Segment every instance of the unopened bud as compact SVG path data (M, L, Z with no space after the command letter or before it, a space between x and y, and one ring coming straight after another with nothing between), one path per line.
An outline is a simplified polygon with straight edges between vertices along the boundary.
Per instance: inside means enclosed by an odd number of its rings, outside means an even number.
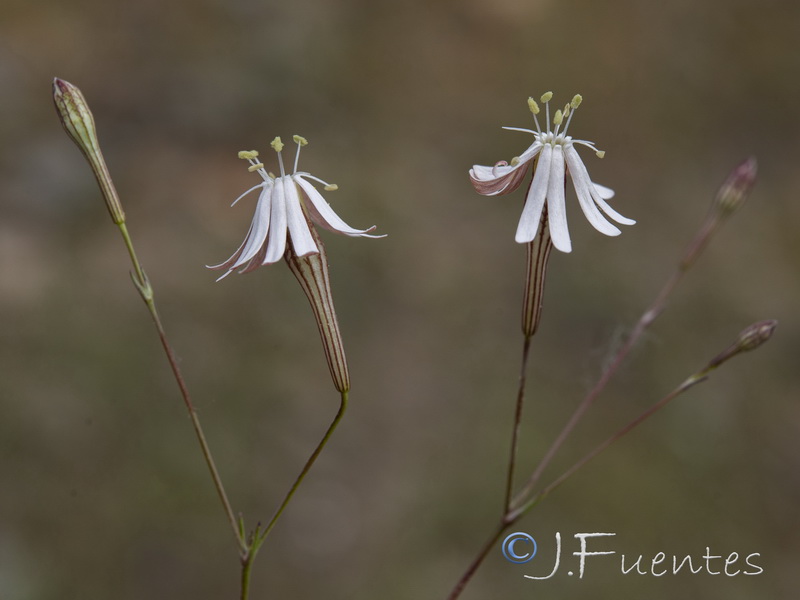
M103 194L108 210L115 224L125 223L125 216L115 188L112 181L98 143L93 116L81 91L75 85L55 77L53 84L53 94L55 106L61 122L66 132L76 144L87 159L91 167Z
M757 162L755 157L750 157L733 169L720 188L717 195L716 201L716 205L721 213L725 215L731 214L740 208L745 201L751 189L755 182L757 173Z
M764 320L753 324L742 331L735 342L728 348L717 356L709 363L708 368L712 369L717 367L721 364L739 353L756 349L770 339L778 323L776 320Z

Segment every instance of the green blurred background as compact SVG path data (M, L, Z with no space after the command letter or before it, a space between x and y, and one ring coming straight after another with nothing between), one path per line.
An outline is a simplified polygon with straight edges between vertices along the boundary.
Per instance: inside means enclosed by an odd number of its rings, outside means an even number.
M553 89L560 104L579 91L585 100L569 131L608 151L604 161L583 153L593 179L616 189L615 207L639 223L612 240L588 227L568 192L573 254L552 254L541 332L534 341L523 443L523 468L528 471L597 377L607 358L669 275L729 169L751 153L760 160L759 182L746 206L730 220L551 469L551 477L702 365L754 320L776 317L781 323L771 344L733 362L617 445L558 491L517 527L539 539L543 559L523 567L508 564L495 549L462 598L483 598L796 598L800 477L799 289L800 3L787 0L640 1L538 0L257 2L244 0L2 1L0 14L0 598L12 600L79 598L235 598L239 590L236 550L152 327L127 274L128 260L83 158L62 131L51 104L54 75L79 85L93 108L105 154L127 212L128 222L235 507L251 526L269 516L336 410L337 403L307 301L283 264L219 282L203 267L229 257L247 231L254 199L228 204L255 181L235 152L257 147L274 171L268 140L300 133L309 139L300 167L341 186L329 199L345 221L359 228L375 224L388 238L367 241L324 234L353 384L350 412L256 562L252 598L443 599L498 518L522 337L518 328L525 249L512 241L523 194L488 199L473 193L466 170L519 154L529 140L500 126L531 126L526 98ZM618 556L591 558L583 581L562 573L543 583L523 579L550 570L554 532L562 532L566 563L577 532L616 532L616 541L596 544L630 555L761 553L762 576L622 576Z

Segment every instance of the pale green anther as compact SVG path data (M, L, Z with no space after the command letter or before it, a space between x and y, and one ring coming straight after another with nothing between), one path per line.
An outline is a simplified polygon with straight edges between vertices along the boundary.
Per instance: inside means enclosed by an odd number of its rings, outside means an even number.
M570 112L570 103L566 104L564 109L563 116L565 118L569 116Z
M334 191L338 190L338 185L336 184L327 184L329 185L325 185L323 189L326 191Z
M541 96L541 102L546 103L550 101L554 93L550 91L545 93Z
M600 150L596 152L596 156L601 159L604 158L605 154L605 151Z
M253 165L248 168L248 172L254 172L264 167L264 163L258 163L254 165Z
M563 114L561 110L557 110L553 118L553 120L554 124L558 126L562 124L564 115Z
M53 84L53 97L59 118L65 130L87 159L103 194L105 202L114 223L118 225L125 223L125 215L99 146L93 116L81 91L75 85L55 77Z
M274 139L270 144L271 147L277 152L281 152L284 146L284 145L280 137L279 136L274 138Z
M517 156L516 156L511 159L510 164L512 166L517 166L520 162L520 158Z
M293 137L293 141L297 144L301 146L304 146L308 144L308 143L307 139L303 137L298 135L294 135Z
M573 98L570 103L573 109L576 109L582 102L582 97L580 94L576 94Z
M276 179L276 175L274 173L270 172L268 172L268 177L273 180Z
M242 159L249 160L255 159L259 155L258 151L252 150L250 151L240 151L238 154L238 158Z
M539 114L540 110L540 109L537 102L531 97L529 97L527 103L528 101L528 106L531 112L535 115Z

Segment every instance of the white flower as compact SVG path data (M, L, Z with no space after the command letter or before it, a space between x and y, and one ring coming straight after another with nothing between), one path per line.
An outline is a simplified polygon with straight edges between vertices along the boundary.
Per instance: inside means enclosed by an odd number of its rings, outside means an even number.
M586 169L574 146L578 144L591 148L601 159L605 153L597 150L593 143L582 140L575 140L566 133L572 118L583 98L577 94L563 111L557 110L553 118L554 130L550 129L549 103L553 93L548 92L540 98L546 108L546 130L542 131L538 121L539 106L534 99L529 97L528 104L536 122L537 131L510 127L503 128L533 134L534 142L518 157L513 158L510 165L503 160L493 166L474 165L469 173L472 184L478 193L491 196L510 193L520 186L530 164L538 157L515 238L518 243L529 243L536 237L545 203L547 201L547 219L554 246L562 252L571 252L571 244L567 223L565 201L565 176L569 171L582 210L592 226L603 234L614 236L621 234L619 229L608 221L603 213L619 224L632 225L636 221L623 217L605 201L615 196L613 190L592 182ZM558 130L566 118L562 133Z
M208 268L226 270L218 281L237 269L242 273L250 272L260 266L277 262L285 255L289 243L294 254L299 257L320 252L310 229L312 222L324 228L352 237L385 237L369 234L376 226L363 230L355 229L349 226L338 216L308 179L322 183L326 191L335 191L339 186L330 184L305 172L297 172L300 148L308 143L305 139L297 135L292 138L297 144L297 152L292 175L285 175L281 151L284 145L278 136L270 144L278 155L281 176L277 177L265 171L263 163L257 162L258 151L241 151L239 157L248 160L251 165L248 170L259 174L264 181L248 190L234 201L232 205L257 188L261 190L252 222L246 238L239 248L226 262Z

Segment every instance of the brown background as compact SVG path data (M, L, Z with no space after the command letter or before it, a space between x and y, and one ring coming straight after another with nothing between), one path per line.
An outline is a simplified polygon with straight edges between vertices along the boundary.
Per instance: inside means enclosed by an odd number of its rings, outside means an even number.
M610 352L665 281L730 167L751 153L760 159L760 180L750 200L723 230L555 464L551 476L699 367L752 321L775 317L782 322L771 344L734 362L597 460L520 524L541 543L542 561L514 567L495 550L463 598L792 598L797 587L799 462L798 287L799 4L790 0L641 2L575 0L256 2L241 0L3 1L0 13L0 597L10 600L80 598L235 598L238 574L236 551L147 315L128 278L127 258L82 157L63 133L52 108L50 85L54 75L80 85L94 110L104 151L128 214L129 224L234 504L251 525L267 518L334 413L336 402L307 302L284 264L220 282L203 265L223 260L240 244L254 200L227 205L255 181L235 152L256 147L275 171L268 140L297 133L309 138L300 167L341 186L327 198L352 226L378 225L385 240L360 240L324 234L353 383L351 412L255 564L253 598L401 599L443 598L494 523L499 507L521 341L518 326L524 250L512 241L523 195L484 199L473 192L465 175L470 165L512 158L528 140L499 126L531 126L525 98L553 89L560 104L579 91L585 98L570 131L608 151L604 161L583 153L592 177L616 190L615 207L639 222L614 240L591 230L568 193L572 255L553 253L541 332L534 342L523 446L528 470L597 376ZM537 584L521 577L548 571L555 531L565 536L565 563L576 532L617 532L611 548L630 555L760 553L763 576L621 576L618 558L591 558L584 581L565 574Z

